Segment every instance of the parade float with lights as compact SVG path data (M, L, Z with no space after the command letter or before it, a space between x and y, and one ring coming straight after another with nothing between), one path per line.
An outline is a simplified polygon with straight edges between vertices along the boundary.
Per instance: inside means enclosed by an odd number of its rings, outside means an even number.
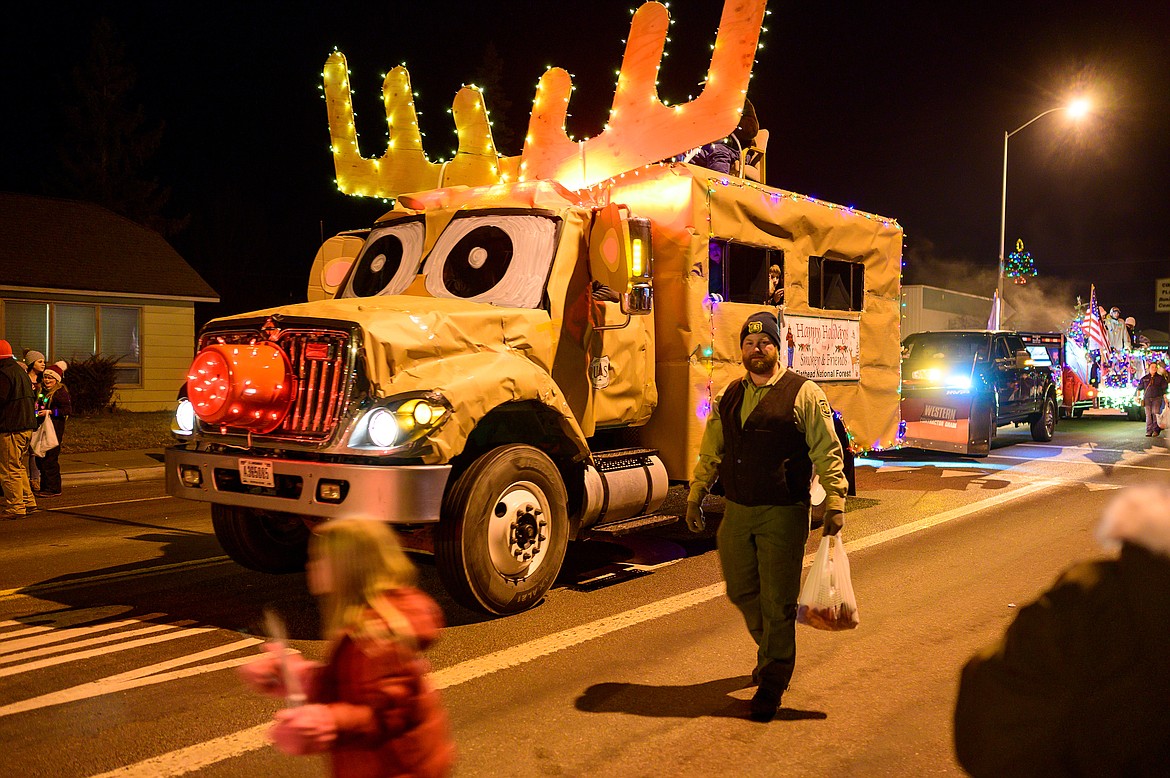
M434 163L424 153L408 73L400 66L386 74L382 88L390 139L381 157L362 156L354 119L346 59L337 51L326 60L324 84L338 188L346 194L394 200L392 208L369 229L340 234L322 245L311 270L308 302L211 321L202 331L175 427L181 443L167 451L168 492L211 503L215 532L231 558L256 570L280 572L303 566L307 534L315 522L351 516L387 521L433 543L440 579L459 602L494 614L514 613L536 604L554 582L571 539L631 531L678 520L658 513L671 484L689 480L713 395L742 372L739 328L753 311L773 310L782 318L784 364L822 384L854 451L894 447L899 431L899 306L902 229L890 219L671 159L731 134L740 120L766 8L763 0L729 0L724 6L703 93L684 105L664 105L655 88L670 19L663 4L647 2L635 11L605 131L578 141L564 132L572 78L557 67L540 77L522 155L502 158L495 149L482 94L471 86L457 92L452 110L460 147L450 160ZM773 264L780 272L779 289L768 281Z
M1136 321L1132 318L1121 319L1119 307L1107 312L1097 304L1096 289L1092 287L1088 304L1078 303L1066 335L1064 390L1065 404L1071 415L1079 417L1088 408L1112 409L1123 413L1131 421L1145 421L1145 410L1138 383L1152 361L1158 361L1160 357L1145 338L1135 336Z

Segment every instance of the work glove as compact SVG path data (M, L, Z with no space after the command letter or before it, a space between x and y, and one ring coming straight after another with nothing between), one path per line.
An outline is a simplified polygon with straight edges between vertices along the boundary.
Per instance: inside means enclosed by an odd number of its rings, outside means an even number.
M300 755L317 754L327 751L336 739L337 733L337 725L332 713L326 705L312 704L277 711L275 724L269 733L271 740L283 752L290 755Z
M689 530L693 533L701 533L705 528L705 522L700 503L696 502L687 502L686 522Z
M833 536L838 534L843 527L844 522L843 517L843 511L839 510L826 510L824 514L823 525L823 536Z

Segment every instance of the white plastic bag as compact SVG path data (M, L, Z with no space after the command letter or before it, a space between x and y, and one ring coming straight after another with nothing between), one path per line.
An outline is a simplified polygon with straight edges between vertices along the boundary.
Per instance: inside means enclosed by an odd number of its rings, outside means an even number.
M45 416L40 426L34 431L30 441L30 448L34 456L40 457L44 457L47 452L59 445L55 428L49 416Z
M1156 417L1156 421L1159 427L1164 430L1170 428L1170 400L1168 400L1163 403L1163 407L1160 413Z
M855 594L852 586L849 565L844 546L839 535L823 537L798 598L797 622L814 628L833 631L851 629L858 626L859 618Z

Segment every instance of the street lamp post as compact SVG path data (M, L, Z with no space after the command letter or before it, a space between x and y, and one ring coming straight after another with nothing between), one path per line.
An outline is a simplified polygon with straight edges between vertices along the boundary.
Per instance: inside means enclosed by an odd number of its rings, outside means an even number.
M1001 209L1001 219L999 241L999 255L997 289L998 304L994 304L995 328L1000 329L1002 322L1002 309L1004 294L1006 240L1006 208L1008 161L1008 144L1009 138L1045 116L1062 110L1066 111L1070 118L1079 119L1089 112L1090 104L1086 98L1077 98L1065 106L1059 106L1040 113L1014 130L1004 133Z

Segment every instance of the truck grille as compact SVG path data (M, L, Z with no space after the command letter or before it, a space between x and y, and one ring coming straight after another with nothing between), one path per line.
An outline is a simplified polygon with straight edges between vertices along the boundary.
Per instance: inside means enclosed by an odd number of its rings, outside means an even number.
M349 353L350 333L341 331L289 329L281 331L275 340L256 330L206 333L200 340L199 349L216 343L245 344L267 341L280 347L288 357L296 383L293 401L281 425L265 437L321 441L331 436L348 402L353 368ZM220 428L201 425L204 432L224 431L230 434L244 434L243 430L230 427Z

